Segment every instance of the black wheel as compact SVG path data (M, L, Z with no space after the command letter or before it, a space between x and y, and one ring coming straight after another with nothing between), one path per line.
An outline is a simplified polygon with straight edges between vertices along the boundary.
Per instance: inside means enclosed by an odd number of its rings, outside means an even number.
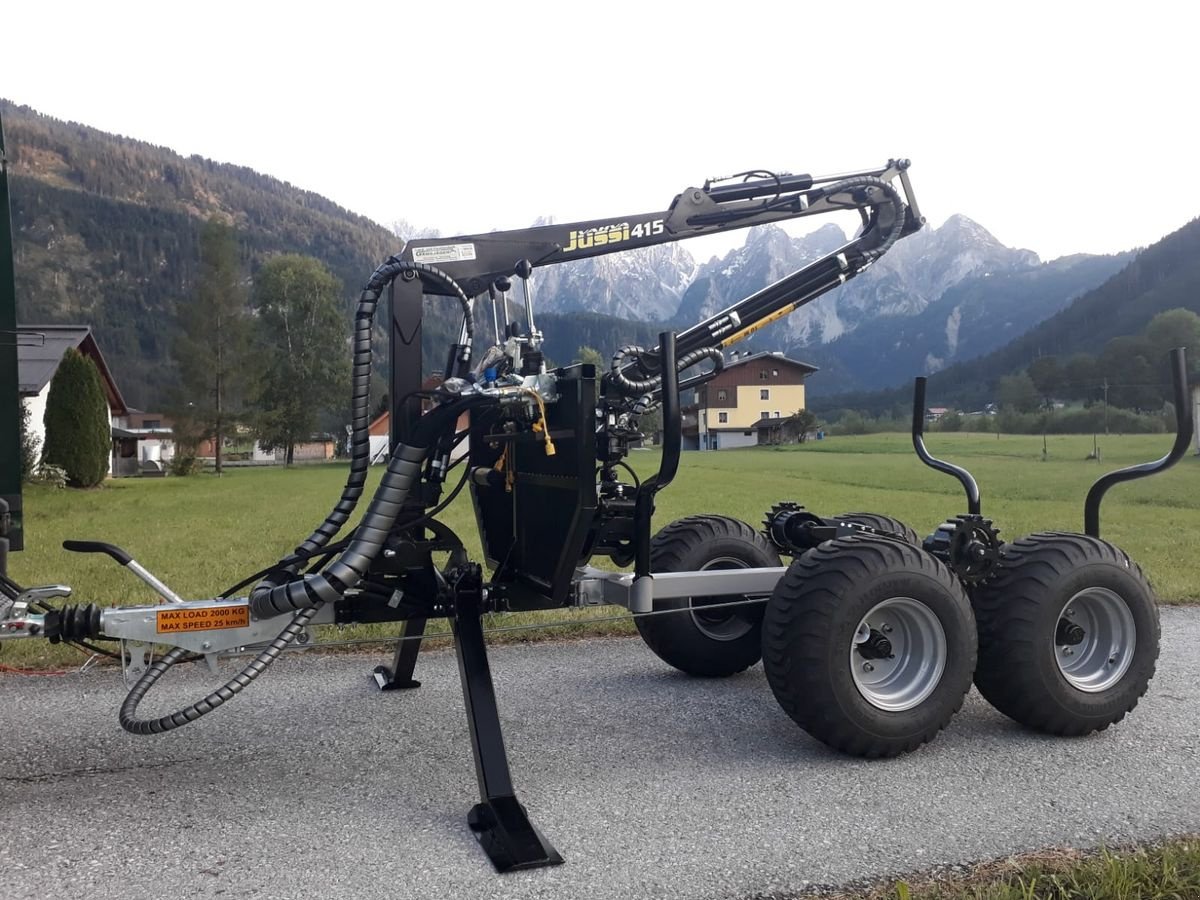
M755 665L761 655L761 628L763 604L705 609L712 605L747 599L743 596L716 596L655 600L654 611L680 610L670 614L635 617L636 626L648 646L664 661L687 674L709 677L729 676ZM700 571L714 569L779 567L783 564L771 543L745 522L720 516L708 515L679 519L655 534L651 544L651 572Z
M1057 735L1081 735L1104 729L1123 718L1144 695L1155 670L1160 634L1158 611L1152 590L1140 569L1121 550L1097 538L1067 533L1039 533L1005 545L993 577L972 592L979 632L979 666L974 680L982 695L999 711L1030 728Z
M857 534L824 543L794 560L767 604L763 627L763 659L768 682L781 707L809 734L837 750L861 757L888 757L909 751L932 739L952 718L970 687L976 660L976 632L970 604L956 577L937 559L905 543Z
M922 543L921 539L915 530L900 520L887 516L879 514L859 512L851 512L834 517L832 521L838 521L861 525L883 532L896 535L915 546L920 547Z

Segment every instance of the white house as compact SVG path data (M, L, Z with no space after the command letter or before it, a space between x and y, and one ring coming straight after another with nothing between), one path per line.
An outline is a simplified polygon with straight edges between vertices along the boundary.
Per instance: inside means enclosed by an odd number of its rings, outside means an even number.
M73 348L94 361L101 375L109 407L109 427L111 432L114 417L127 415L128 409L98 346L89 326L65 325L19 325L17 340L19 393L23 403L30 411L30 428L38 443L39 451L45 442L44 418L50 382L68 348ZM109 471L112 475L112 458L110 454Z

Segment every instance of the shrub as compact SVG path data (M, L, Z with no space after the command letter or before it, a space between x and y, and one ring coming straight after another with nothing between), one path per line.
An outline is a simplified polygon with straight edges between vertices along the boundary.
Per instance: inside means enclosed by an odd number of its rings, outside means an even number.
M179 447L171 460L167 464L168 473L173 476L184 477L196 474L202 470L202 464L195 454L194 449L189 450Z
M112 442L107 403L102 380L96 365L73 348L68 348L51 381L44 422L46 435L42 461L63 467L69 484L80 487L90 487L101 483L107 475Z
M43 462L30 477L34 483L42 484L58 488L65 488L68 482L66 470L54 464Z
M943 432L959 432L964 430L963 418L957 411L943 415L938 421L936 430Z
M30 410L22 401L20 415L20 422L21 480L26 481L33 480L36 474L40 453L40 439L30 428L32 415Z

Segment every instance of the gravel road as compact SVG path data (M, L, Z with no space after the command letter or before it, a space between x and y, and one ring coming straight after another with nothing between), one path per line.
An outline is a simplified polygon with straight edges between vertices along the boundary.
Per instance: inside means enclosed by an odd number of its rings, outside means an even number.
M139 739L121 731L115 718L123 688L112 670L53 678L0 676L0 897L17 898L382 898L747 898L1057 845L1086 846L1200 830L1200 609L1163 609L1163 654L1150 692L1130 719L1102 734L1076 740L1041 737L1008 722L973 693L954 722L933 744L896 761L868 762L833 755L796 728L772 699L760 667L727 681L692 680L671 671L634 638L498 648L492 658L516 783L531 816L567 861L561 867L497 876L464 824L477 791L453 653L425 653L418 666L422 689L381 695L368 677L375 657L289 655L240 697L204 720L166 736ZM202 667L189 667L151 694L146 713L192 701L215 682Z

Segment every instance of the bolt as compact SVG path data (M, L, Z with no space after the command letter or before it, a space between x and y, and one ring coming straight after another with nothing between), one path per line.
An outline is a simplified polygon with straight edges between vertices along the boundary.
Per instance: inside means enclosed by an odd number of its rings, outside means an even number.
M1072 648L1068 647L1064 647L1063 650L1064 654L1068 656L1072 656L1074 652Z
M1068 617L1073 617L1074 613L1074 609L1068 608L1065 612L1065 616Z
M396 550L389 548L383 549L383 556L386 558L394 558L396 555Z
M866 672L874 672L874 666L869 662L863 664L863 670Z
M202 650L208 651L212 648L212 643L208 641L202 642Z
M893 627L889 624L883 624L881 629L884 634L889 634L893 632Z

